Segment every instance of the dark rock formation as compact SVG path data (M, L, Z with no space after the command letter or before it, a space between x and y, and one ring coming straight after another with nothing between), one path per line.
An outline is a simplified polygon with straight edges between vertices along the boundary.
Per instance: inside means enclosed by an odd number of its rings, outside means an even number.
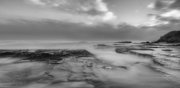
M154 43L149 41L145 41L147 42L141 42L141 44L148 45L154 45Z
M180 31L172 31L168 33L163 36L158 40L154 43L157 43L163 42L168 43L180 43Z
M127 47L120 47L114 50L118 53L125 53L130 51L131 49Z
M102 47L107 46L109 45L104 44L99 44L96 46L104 46Z
M50 62L49 61L53 63L59 61L63 59L61 58L72 57L90 57L94 55L92 54L86 50L59 50L61 49L53 50L48 50L48 49L46 50L40 49L33 52L29 52L32 50L0 50L0 57L18 57L23 58L28 60L37 61L46 61Z
M143 46L141 47L119 47L114 50L118 53L131 53L132 50L138 50L151 51L155 51L152 49L147 47L147 48Z
M132 43L132 41L121 41L119 42L114 42L117 43Z

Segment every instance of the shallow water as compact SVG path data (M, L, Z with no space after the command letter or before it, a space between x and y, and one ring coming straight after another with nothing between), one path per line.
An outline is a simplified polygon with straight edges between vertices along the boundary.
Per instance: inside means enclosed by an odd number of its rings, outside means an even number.
M123 70L125 69L107 70L103 70L101 69L96 71L103 80L109 81L117 83L117 85L118 86L124 88L175 88L178 86L180 86L176 80L176 82L172 81L173 77L169 76L168 78L167 75L155 69L153 69L149 66L152 65L153 65L152 60L148 58L142 57L137 56L128 54L118 54L112 50L97 50L99 51L94 51L94 53L99 59L104 60L116 66L124 66L128 68L129 69ZM112 84L115 85L116 85L116 84ZM180 73L179 71L178 73Z
M21 43L17 42L13 44L12 42L7 42L5 43L0 45L0 48L7 49L40 49L38 48L45 49L86 49L95 55L99 59L105 62L115 66L119 68L113 69L102 69L96 68L95 67L94 72L103 82L107 83L107 88L178 88L180 85L179 83L180 73L179 71L170 70L162 67L158 67L166 71L170 73L168 74L164 73L156 69L151 67L152 65L155 66L150 58L141 57L133 55L127 54L119 54L115 52L113 47L105 49L96 49L93 45L98 44L96 43L65 43L55 42L51 43L47 42L39 42L35 44L31 42L25 42ZM9 87L11 86L6 87L4 84L0 84L1 87L8 88L93 88L93 85L88 84L85 82L75 82L52 85L50 84L38 83L36 82L41 74L48 69L47 65L43 63L32 62L20 63L13 63L15 62L19 60L20 59L2 58L0 60L0 64L4 65L0 67L0 78L4 79L6 80L1 80L1 82L7 82L11 81L6 79L12 79L14 74L15 76L14 83L15 83L17 87ZM26 81L27 77L31 77L34 79L28 80L27 79ZM15 79L18 77L25 80L23 80ZM9 76L5 76L6 73L11 73L7 75ZM25 82L22 86L21 82ZM121 68L122 66L127 68ZM55 74L59 74L56 71ZM158 49L157 52L159 52Z

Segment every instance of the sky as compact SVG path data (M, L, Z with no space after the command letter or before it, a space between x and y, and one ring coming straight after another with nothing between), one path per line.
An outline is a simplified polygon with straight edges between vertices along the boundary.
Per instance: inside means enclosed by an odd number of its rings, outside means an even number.
M179 30L180 16L180 0L0 0L0 40L59 40L82 41L119 40L144 40L149 41L158 39L159 37L168 32L174 30Z

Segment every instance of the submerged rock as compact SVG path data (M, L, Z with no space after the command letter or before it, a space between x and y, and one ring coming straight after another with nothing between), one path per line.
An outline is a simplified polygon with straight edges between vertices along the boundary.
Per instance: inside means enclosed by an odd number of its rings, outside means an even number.
M112 46L105 44L98 44L94 46L96 49L105 49L112 48Z
M122 46L124 47L119 47L114 50L118 53L131 53L132 50L137 50L148 51L146 50L150 51L153 51L153 49L147 47L147 48L143 46L139 47L140 46L132 47L128 47Z
M109 45L103 44L99 44L96 46L107 46Z
M174 50L169 49L162 49L162 51L165 51L170 52Z
M118 53L125 53L130 51L131 49L127 47L119 47L121 48L117 48L115 51Z

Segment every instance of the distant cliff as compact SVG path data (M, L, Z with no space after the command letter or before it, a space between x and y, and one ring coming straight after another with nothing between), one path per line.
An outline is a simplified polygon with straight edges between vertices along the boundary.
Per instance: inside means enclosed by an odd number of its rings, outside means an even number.
M180 43L180 31L172 31L168 33L163 36L158 40L157 39L156 43L162 42L169 43Z

